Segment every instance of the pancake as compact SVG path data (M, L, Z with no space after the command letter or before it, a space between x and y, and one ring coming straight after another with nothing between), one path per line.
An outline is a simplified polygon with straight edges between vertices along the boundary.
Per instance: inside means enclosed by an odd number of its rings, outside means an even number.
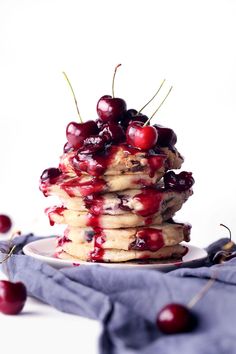
M70 197L82 197L97 193L101 193L121 191L128 189L138 189L142 188L146 186L152 186L163 177L164 172L157 172L151 177L147 174L132 174L111 176L95 177L84 175L73 177L63 174L56 178L52 181L48 180L44 181L40 181L40 189L44 194L46 196L55 195L59 197L64 199Z
M86 212L90 212L94 214L100 214L119 215L127 213L127 211L145 216L153 214L161 209L165 208L165 209L176 204L183 204L193 193L191 189L182 192L155 188L145 188L140 190L136 189L132 190L118 191L114 193L108 193L101 195L86 196L86 198L76 197L62 197L61 200L65 207L71 210Z
M171 149L167 147L159 149L158 153L156 152L146 152L133 148L129 147L125 144L121 144L117 146L111 146L101 154L95 154L91 155L75 152L75 151L64 153L61 157L59 166L62 172L67 174L73 177L79 174L84 173L97 177L103 175L107 176L111 175L130 174L147 174L151 176L156 172L161 172L162 174L165 170L172 169L179 169L183 162L183 158L179 153L176 148L172 147Z
M77 211L68 209L64 207L53 207L47 208L45 212L46 212L49 218L51 225L55 224L66 224L70 226L79 227L85 227L90 226L95 227L116 229L119 228L126 228L140 226L148 226L154 224L160 224L169 219L173 217L178 210L182 207L183 202L181 199L175 202L171 199L169 203L164 204L162 208L156 213L149 216L143 216L129 212L119 215L120 216L114 215L103 214L99 215L94 215L90 213Z
M68 227L65 231L64 236L59 239L58 243L62 246L64 243L72 241L73 243L94 245L98 237L102 237L103 240L102 245L102 249L119 249L128 250L132 249L137 250L148 250L155 251L164 246L172 246L184 241L188 242L190 239L190 235L191 225L186 223L168 223L168 222L161 225L153 225L149 227L140 227L121 229L94 229L90 227L84 228Z
M172 262L175 259L179 259L187 253L187 247L179 244L174 246L169 246L163 247L156 252L146 251L127 250L106 249L91 251L91 249L86 247L83 245L74 244L73 242L65 243L63 247L58 247L57 252L57 257L63 259L70 259L76 262L82 261L105 262L124 262L132 260L139 260L143 259L147 261L149 259L161 260L166 259L171 259Z

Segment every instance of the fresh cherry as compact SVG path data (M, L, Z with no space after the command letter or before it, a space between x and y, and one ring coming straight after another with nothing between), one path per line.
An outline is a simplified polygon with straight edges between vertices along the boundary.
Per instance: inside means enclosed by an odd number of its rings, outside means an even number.
M195 181L194 180L191 172L188 172L184 171L176 175L174 171L168 171L164 176L164 185L166 189L171 189L179 191L185 191L191 188Z
M143 113L139 113L134 109L130 109L125 113L123 121L121 123L125 130L131 122L136 121L140 122L145 123L147 122L148 118L147 116L142 114Z
M117 122L123 120L125 112L126 112L127 108L126 103L123 99L115 97L114 90L114 86L115 78L117 70L121 65L122 64L118 64L115 68L112 81L112 96L108 95L102 96L99 100L97 104L97 112L100 119L104 122L112 122L110 121Z
M130 123L127 129L126 134L127 143L133 147L138 148L142 150L148 150L154 147L156 143L158 138L158 134L156 129L152 126L146 126L142 124L144 123L134 121L134 122Z
M62 173L60 169L56 168L49 168L45 170L44 170L40 178L42 182L49 181L51 183L57 178L62 174L60 173Z
M10 217L6 215L2 214L0 216L0 233L5 233L9 231L12 225L12 223Z
M66 130L66 136L69 143L72 147L77 149L83 146L83 144L84 140L92 135L94 135L98 133L98 129L97 125L95 121L89 120L89 121L82 123L70 122L67 127Z
M110 121L117 122L123 120L124 116L124 114L127 108L126 103L123 99L114 97L107 95L105 95L100 98L97 104L97 111L98 115L102 121L107 122L112 122Z
M161 331L162 332L166 334L172 334L186 332L192 330L195 324L195 318L192 313L186 306L177 303L167 304L164 308L162 308L157 317L157 325L158 327Z
M177 141L177 137L175 133L172 129L155 124L153 126L155 127L158 133L158 146L162 147L173 146L175 145Z
M118 124L113 122L109 122L109 123L104 124L100 133L98 134L101 136L105 137L107 141L113 143L117 143L121 142L125 140L125 133L122 127Z
M26 287L25 286L22 282L18 282L14 283L6 280L2 280L1 282L0 280L0 312L4 313L5 314L13 315L17 314L22 311L26 301L27 295Z

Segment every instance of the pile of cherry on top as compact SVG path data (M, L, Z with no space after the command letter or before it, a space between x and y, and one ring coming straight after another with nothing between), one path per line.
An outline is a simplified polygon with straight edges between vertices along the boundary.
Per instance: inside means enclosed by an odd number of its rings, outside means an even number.
M134 260L178 260L186 254L188 248L180 244L184 241L189 241L191 226L187 223L180 223L173 220L174 215L193 192L191 188L194 182L191 172L184 172L176 173L172 170L180 169L184 159L177 150L175 146L177 139L173 130L156 124L150 125L150 118L133 109L127 109L124 99L114 97L114 81L117 65L113 78L112 86L113 96L102 96L97 104L98 119L80 123L70 122L66 130L67 141L58 168L49 168L43 171L40 180L40 189L46 196L55 195L59 197L62 205L48 208L46 212L52 225L56 223L66 225L64 235L58 239L57 256L62 259L80 260L94 262L122 262ZM159 106L163 103L168 93Z

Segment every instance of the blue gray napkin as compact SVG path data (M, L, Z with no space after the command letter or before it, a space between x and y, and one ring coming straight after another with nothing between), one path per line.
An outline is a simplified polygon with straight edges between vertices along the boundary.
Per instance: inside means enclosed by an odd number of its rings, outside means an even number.
M205 354L236 354L236 259L231 260L220 266L206 266L194 269L182 268L168 273L164 273L154 270L124 269L112 269L98 265L91 267L86 266L70 267L57 270L42 262L22 254L22 246L37 239L33 234L14 238L16 246L15 252L4 265L12 281L22 281L26 286L29 294L49 304L62 311L98 320L103 324L103 330L99 342L99 354L106 354ZM156 328L156 315L165 304L172 302L187 304L216 272L216 282L193 308L199 320L198 326L193 332L175 335L164 335ZM9 246L7 242L0 242L0 249L3 257L4 253L8 252ZM219 248L223 241L221 240L214 244L214 249ZM215 272L216 267L220 268Z

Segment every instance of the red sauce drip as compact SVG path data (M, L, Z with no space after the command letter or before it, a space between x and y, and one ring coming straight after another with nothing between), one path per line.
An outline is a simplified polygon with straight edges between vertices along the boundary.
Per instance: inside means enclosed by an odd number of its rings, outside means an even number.
M140 194L135 195L135 199L139 201L142 205L142 209L137 211L137 215L138 214L142 216L148 216L154 214L159 211L163 197L163 193L153 188L148 188L143 190Z
M91 194L99 193L99 192L103 191L106 185L106 182L102 179L96 178L92 178L91 180L84 182L80 182L81 178L80 177L76 177L65 182L60 185L60 188L64 190L70 197L74 197L75 195L75 190L76 186L78 188L81 195L85 197Z
M48 216L51 227L52 226L56 223L52 220L52 215L55 214L62 216L63 216L63 213L66 208L62 206L63 207L59 207L55 206L54 207L50 207L45 209L45 212Z
M84 198L84 202L86 207L89 211L90 213L94 215L98 215L102 214L102 213L104 209L104 197L102 196L97 196L91 195Z
M102 153L92 154L83 154L79 153L72 161L73 166L76 171L85 172L89 174L90 175L98 177L104 174L104 173L110 164L111 164L112 160L118 149L118 146L109 146L109 147L105 149Z
M149 218L146 218L144 222L145 222L145 225L149 225L152 224L153 220L153 218L151 217L147 217Z
M65 243L70 242L72 241L66 237L68 236L63 235L65 236L63 236L58 239L57 246L62 247Z
M87 226L96 227L94 228L101 227L100 220L100 215L94 215L90 213L88 213L87 216Z
M148 250L153 251L153 252L158 250L164 246L164 242L162 232L161 230L153 228L145 228L137 232L135 241L130 244L129 249L137 250L141 251Z
M106 240L106 238L104 234L102 229L98 228L95 229L94 242L94 247L93 251L91 251L89 260L95 262L103 261L104 251L103 247L102 246L103 244Z
M154 155L149 157L148 156L148 160L150 171L149 175L151 178L154 177L156 171L158 171L162 166L163 168L164 163L166 159L166 156L164 155Z

